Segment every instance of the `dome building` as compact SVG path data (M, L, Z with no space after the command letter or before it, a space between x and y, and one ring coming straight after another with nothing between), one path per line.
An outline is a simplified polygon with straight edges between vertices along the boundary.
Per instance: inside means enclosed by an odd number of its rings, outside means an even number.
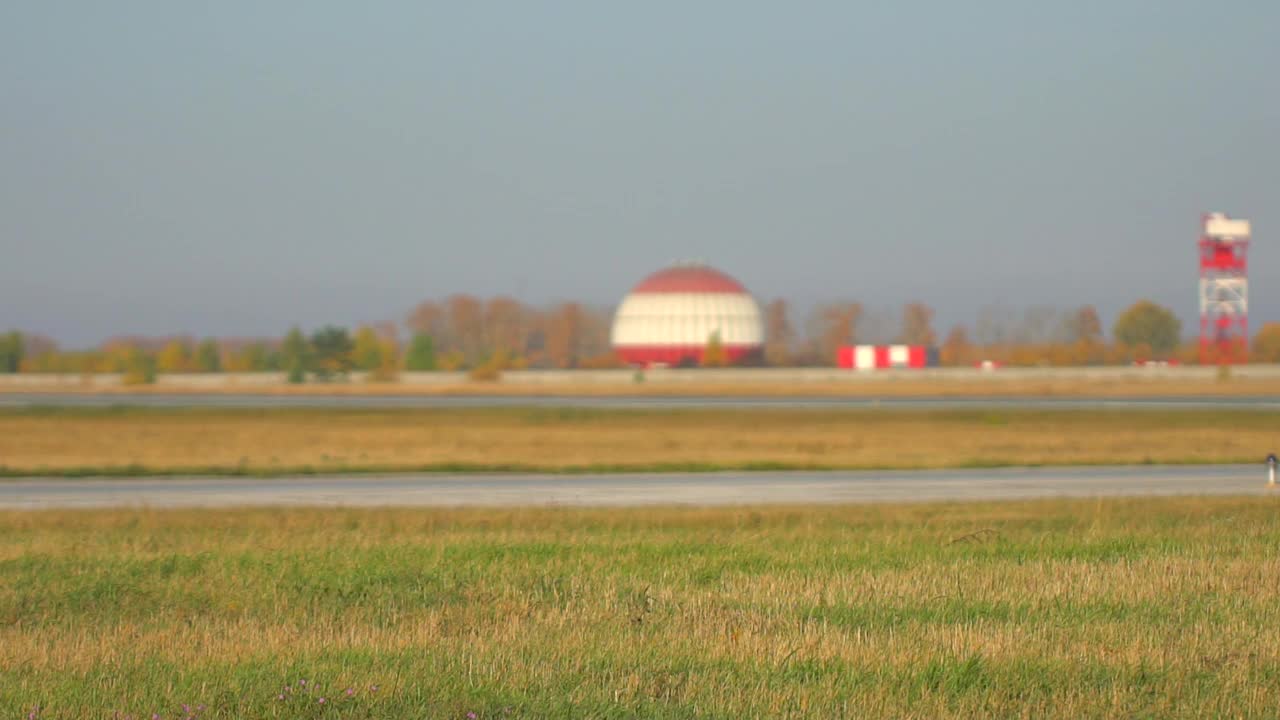
M738 364L759 356L763 346L763 329L760 310L752 295L735 279L706 265L690 263L678 265L661 270L645 278L624 298L615 315L611 336L612 345L619 357L628 364L646 367L656 365L685 366L701 364L709 341L717 337L729 364Z

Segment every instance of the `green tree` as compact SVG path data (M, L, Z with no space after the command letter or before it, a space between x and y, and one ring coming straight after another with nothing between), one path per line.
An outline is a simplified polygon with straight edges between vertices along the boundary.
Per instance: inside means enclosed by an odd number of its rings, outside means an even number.
M24 338L21 332L12 331L0 336L0 373L15 373L19 371L24 354Z
M221 356L219 347L216 341L212 339L206 339L197 346L194 360L197 371L202 372L220 372L222 368L221 365Z
M123 373L122 382L127 385L153 384L156 379L156 358L151 354L137 347L130 347L124 351L121 369Z
M305 381L306 373L309 367L311 354L308 342L301 329L295 326L288 332L283 341L281 348L279 361L280 367L288 373L288 379L290 383L301 383Z
M376 371L383 365L383 348L376 331L372 327L364 326L357 331L353 344L352 359L355 368L364 371Z
M434 343L432 337L424 333L416 333L412 338L405 362L406 369L410 371L434 371L437 367Z
M347 330L336 326L326 326L313 333L310 344L312 356L311 368L318 378L326 380L336 375L346 375L354 367L353 354L354 344Z
M1122 313L1117 319L1113 328L1114 337L1119 342L1132 348L1147 346L1155 357L1166 357L1177 348L1181 334L1181 323L1170 309L1147 300L1140 300Z
M271 352L265 342L254 342L245 346L240 352L239 364L246 370L252 372L258 372L265 371L270 369Z

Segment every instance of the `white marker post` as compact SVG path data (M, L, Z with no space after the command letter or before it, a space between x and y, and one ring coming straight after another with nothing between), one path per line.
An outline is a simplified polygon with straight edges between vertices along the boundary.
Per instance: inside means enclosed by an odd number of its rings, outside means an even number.
M1277 484L1276 478L1277 474L1277 468L1278 460L1276 454L1272 453L1267 456L1266 461L1268 468L1268 488L1275 488Z

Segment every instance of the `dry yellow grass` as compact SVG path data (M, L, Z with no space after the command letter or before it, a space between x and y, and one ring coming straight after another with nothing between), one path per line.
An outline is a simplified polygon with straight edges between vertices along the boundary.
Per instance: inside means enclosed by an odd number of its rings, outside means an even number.
M1252 411L1141 411L681 410L480 409L371 410L138 410L0 411L0 461L8 473L51 472L198 470L260 472L315 470L526 467L547 469L688 468L788 466L803 467L929 467L1019 464L1255 462L1275 444L1280 413Z

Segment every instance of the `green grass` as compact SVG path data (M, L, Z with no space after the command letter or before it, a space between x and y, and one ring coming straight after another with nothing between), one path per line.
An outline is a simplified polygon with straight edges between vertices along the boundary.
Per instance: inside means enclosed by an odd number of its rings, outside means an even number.
M1280 689L1280 517L1274 499L1187 498L890 506L608 510L354 510L124 511L0 513L0 711L22 716L37 704L42 718L178 716L181 705L204 706L203 718L602 717L1136 717L1273 716Z

